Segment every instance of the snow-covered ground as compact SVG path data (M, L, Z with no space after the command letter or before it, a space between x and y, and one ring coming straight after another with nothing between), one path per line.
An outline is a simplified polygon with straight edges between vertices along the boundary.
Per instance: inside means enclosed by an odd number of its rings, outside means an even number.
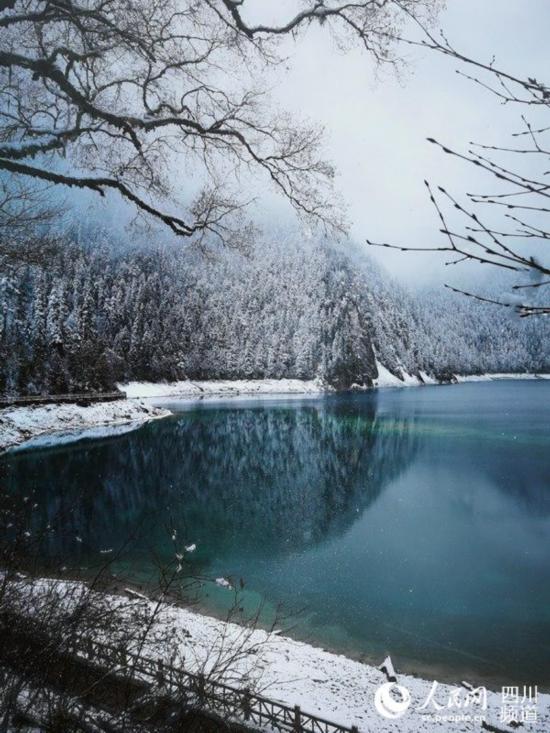
M470 375L456 375L456 379L458 383L471 382L487 381L510 380L550 380L550 374L540 373L541 374L523 373L492 373L494 374Z
M118 434L134 429L144 422L169 415L169 411L135 400L119 400L117 401L97 403L87 406L82 406L75 404L53 404L7 408L0 411L0 452L22 445L35 447L70 442L84 438Z
M247 678L247 684L268 697L291 706L299 705L303 711L347 726L356 725L360 732L395 733L480 733L482 718L486 723L485 729L510 733L518 728L508 725L502 718L515 704L503 702L503 690L492 691L479 688L475 697L468 682L458 680L456 685L434 684L438 680L426 680L398 673L389 659L380 659L382 670L289 638L277 632L271 633L258 629L248 629L169 604L163 604L160 610L144 596L129 589L129 599L119 595L106 597L111 612L125 614L124 618L151 620L151 632L142 652L149 657L163 656L159 646L168 633L171 642L168 647L173 658L181 660L187 670L208 672L216 662L223 667L230 662L231 679ZM539 692L536 704L516 703L516 715L528 717L525 711L530 710L531 721L523 719L520 730L526 733L548 733L550 729L550 695ZM52 581L35 581L32 585L33 608L40 606L40 597L51 592ZM394 697L388 694L393 689L389 682L394 674L406 701L400 715ZM510 683L519 687L520 701L523 694L523 680ZM75 580L57 587L79 585ZM486 707L482 703L486 693Z
M195 381L187 380L172 382L139 382L121 383L116 386L126 393L129 398L152 398L175 397L185 399L195 399L250 396L312 395L335 391L320 379L309 380L289 379L265 379L263 380L225 380ZM403 387L440 384L433 376L420 372L420 378L402 370L402 379L398 378L377 360L378 377L372 382L374 388ZM522 374L500 373L498 374L468 375L456 375L456 382L490 381L505 379L550 379L550 374ZM359 385L353 385L358 389L366 389Z
M379 687L387 682L386 675L379 669L280 635L273 636L257 629L248 643L259 645L260 651L255 663L261 676L260 686L268 697L281 701L291 706L298 704L305 711L347 726L356 725L360 731L412 733L451 733L455 731L480 731L480 721L461 721L457 723L436 717L466 714L474 715L486 713L487 720L505 731L513 730L499 721L502 704L502 691L487 691L487 711L483 711L476 705L461 709L456 706L445 708L458 692L463 703L468 691L461 685L438 684L435 699L444 709L437 709L430 703L423 712L416 709L425 703L435 680L425 680L397 673L397 683L410 691L411 705L405 714L397 720L384 718L375 708L374 697ZM191 634L183 651L187 659L204 659L221 638L240 638L243 629L234 624L230 624L180 608L166 607L160 620L182 626ZM550 731L550 695L538 695L537 725L524 724L523 731Z
M279 379L265 379L263 380L227 380L193 381L187 380L168 383L134 382L116 385L131 398L146 398L167 397L200 398L213 396L273 395L302 394L318 394L331 390L319 380Z
M335 391L320 379L309 380L289 379L266 379L264 380L240 380L180 381L169 383L133 382L116 385L130 397L141 398L180 397L186 399L216 397L249 396L312 395ZM424 381L413 375L407 374L404 370L402 380L395 376L383 365L377 361L379 377L373 382L373 387L393 387L416 386L423 384L437 384L436 380L423 374ZM366 389L361 385L353 385L357 389Z

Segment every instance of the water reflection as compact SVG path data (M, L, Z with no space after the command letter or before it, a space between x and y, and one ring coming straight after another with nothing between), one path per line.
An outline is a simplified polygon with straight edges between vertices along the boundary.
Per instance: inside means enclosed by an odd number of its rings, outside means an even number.
M28 496L34 489L43 521L57 525L46 551L83 561L102 548L118 547L125 538L140 530L124 568L137 576L146 568L151 548L163 558L173 557L172 528L183 541L197 543L196 568L211 575L243 576L253 597L307 608L308 615L296 634L375 660L390 651L403 668L443 678L476 680L480 675L517 684L550 684L547 643L550 638L550 487L550 384L517 382L399 390L312 400L195 407L121 437L4 457L2 467L8 489ZM216 605L226 590L213 591L207 602Z
M399 415L385 420L385 430L378 429L376 394L364 401L330 399L298 404L277 403L234 410L207 408L188 411L168 420L153 422L139 430L117 438L13 455L5 460L5 482L12 491L33 489L47 521L62 530L51 536L51 549L68 555L117 546L125 538L140 532L143 541L162 553L172 553L171 530L201 546L200 556L235 553L272 556L303 549L345 531L378 496L385 485L400 473L413 458L416 443L411 418ZM74 536L82 540L75 547Z

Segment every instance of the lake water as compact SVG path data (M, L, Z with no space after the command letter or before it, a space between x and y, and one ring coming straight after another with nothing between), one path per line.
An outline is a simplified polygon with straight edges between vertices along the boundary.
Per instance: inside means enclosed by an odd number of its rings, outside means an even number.
M11 491L34 497L38 505L35 523L50 521L56 529L43 553L61 555L66 562L85 564L101 550L117 548L130 537L134 538L115 569L141 581L152 572L152 553L169 562L183 544L196 543L192 571L212 578L223 576L245 581L243 604L250 608L262 598L268 611L281 602L285 611L300 609L293 635L378 663L388 651L399 669L443 678L550 685L550 382L508 381L381 391L319 398L170 405L180 413L122 436L12 454L0 459L6 487ZM201 602L208 608L219 613L233 594L207 582Z

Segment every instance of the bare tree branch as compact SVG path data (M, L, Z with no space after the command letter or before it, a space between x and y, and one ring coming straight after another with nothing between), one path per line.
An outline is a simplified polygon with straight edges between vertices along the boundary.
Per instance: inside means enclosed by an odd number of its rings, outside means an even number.
M256 89L263 73L280 63L279 39L297 33L314 22L329 23L331 30L361 44L378 63L393 63L390 52L400 21L409 15L427 17L439 0L405 0L398 6L391 0L363 0L359 2L327 2L303 0L301 10L278 25L248 24L246 0L139 0L130 4L123 0L16 0L0 3L0 170L57 185L85 188L101 195L116 189L129 203L185 238L211 232L223 243L233 241L242 224L242 201L218 185L231 175L237 183L243 172L259 175L289 201L299 214L322 225L342 229L343 221L332 186L333 168L320 156L321 129L296 123L286 113L271 109L266 92ZM205 186L189 204L176 191L198 173ZM237 81L228 71L237 65L240 71ZM165 208L175 208L179 215L167 214Z
M388 247L405 251L451 252L454 258L444 264L451 265L469 261L480 265L485 264L527 276L528 280L516 282L511 290L528 290L534 293L542 292L549 283L550 261L544 246L550 238L550 224L545 224L549 213L550 184L545 177L550 171L550 145L544 138L550 133L550 126L534 126L522 115L524 130L512 133L512 137L526 139L531 144L517 146L471 143L467 151L461 152L432 138L427 139L446 154L464 162L492 178L496 188L489 193L465 193L468 204L462 204L442 186L437 186L438 196L434 195L432 187L426 181L431 203L435 208L441 225L440 232L445 235L448 244L417 247L367 241L371 245ZM457 50L443 33L433 34L421 19L396 0L420 31L420 38L397 37L400 42L423 47L459 62L461 66L473 66L485 75L476 78L458 68L457 73L487 90L503 103L537 108L546 114L550 107L550 85L531 77L524 78L498 68L493 58L489 63L468 57ZM514 308L522 316L550 314L550 305L540 302L518 303L516 296L503 296L502 300L495 300L448 285L452 290L488 303ZM515 163L504 162L504 156L514 156ZM529 166L522 168L521 163L526 160ZM498 223L493 223L496 215Z

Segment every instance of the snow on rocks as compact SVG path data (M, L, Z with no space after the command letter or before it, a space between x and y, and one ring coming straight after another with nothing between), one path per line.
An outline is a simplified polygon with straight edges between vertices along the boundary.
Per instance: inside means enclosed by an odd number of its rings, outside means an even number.
M134 400L119 400L93 404L86 406L68 403L4 408L0 413L0 452L20 446L29 447L41 447L84 439L125 433L152 419L168 416L171 412Z
M376 365L378 372L378 377L373 382L373 386L380 388L384 387L396 387L417 386L423 383L419 378L402 371L403 379L400 379L392 373L380 362L376 359Z
M420 372L419 370L419 375L422 381L425 385L435 385L439 384L438 380L434 377L421 370Z
M487 374L473 375L455 375L458 383L490 381L509 380L550 380L550 374L524 373L485 373Z
M378 376L373 382L373 386L378 388L395 387L405 387L425 385L433 385L442 384L436 378L422 371L419 372L419 377L412 375L401 369L402 379L390 372L380 361L376 360L376 364L378 372ZM550 380L550 374L508 373L489 373L477 375L452 375L457 383L476 382L507 380Z

